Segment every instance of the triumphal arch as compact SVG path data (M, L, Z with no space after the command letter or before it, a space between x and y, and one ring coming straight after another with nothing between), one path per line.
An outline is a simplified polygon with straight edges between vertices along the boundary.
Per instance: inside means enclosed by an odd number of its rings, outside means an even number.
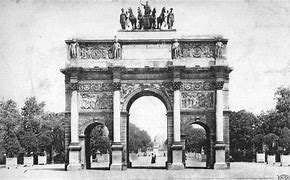
M153 96L159 98L164 104L167 110L167 160L166 165L167 169L183 169L185 160L183 155L184 145L184 129L193 123L202 125L206 129L208 139L207 162L206 168L223 169L228 167L226 152L229 150L229 116L228 95L229 73L233 70L228 66L226 55L227 39L221 37L207 36L194 36L182 37L177 35L177 30L135 31L122 30L117 32L116 36L111 39L78 40L66 40L68 55L66 67L60 71L65 75L66 115L67 122L65 139L67 156L66 161L66 168L69 170L89 168L86 143L88 136L88 131L98 124L103 124L108 128L111 141L110 170L124 170L131 166L127 151L129 114L130 107L135 100L143 96Z

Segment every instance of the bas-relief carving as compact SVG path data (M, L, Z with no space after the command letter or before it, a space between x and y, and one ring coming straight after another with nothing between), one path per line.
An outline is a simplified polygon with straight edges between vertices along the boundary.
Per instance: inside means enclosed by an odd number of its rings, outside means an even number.
M131 93L135 90L140 88L141 89L151 88L161 90L169 99L172 104L173 102L173 91L172 82L164 82L160 83L140 83L122 83L121 86L121 103L123 103L130 94Z
M182 92L181 97L181 108L184 109L192 109L196 110L205 109L213 109L214 107L214 92Z
M87 44L85 45L80 45L80 59L113 59L114 57L113 53L113 49L111 45L91 45Z
M113 107L113 98L112 94L108 93L98 93L100 94L94 93L81 93L80 96L80 109L85 110L97 110L112 109Z
M113 89L112 83L106 83L100 82L102 83L80 83L78 84L78 88L80 92L95 92L108 91L112 91Z
M214 44L207 44L199 43L201 44L195 43L180 43L182 57L187 58L185 57L202 58L213 58L214 56L215 48Z
M214 85L212 82L198 81L189 81L191 82L184 81L183 83L182 81L181 90L184 91L198 91L205 90L205 91L209 90L213 90L215 86Z

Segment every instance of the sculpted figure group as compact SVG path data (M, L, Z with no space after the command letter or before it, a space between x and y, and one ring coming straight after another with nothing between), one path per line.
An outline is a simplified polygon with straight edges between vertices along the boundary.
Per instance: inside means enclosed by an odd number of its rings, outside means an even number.
M143 15L140 7L138 7L137 12L137 19L135 16L132 9L129 6L128 11L125 12L123 7L121 10L120 19L121 28L124 30L145 29L143 30L150 29L172 29L173 27L174 19L173 8L170 8L170 11L163 7L159 16L157 18L156 15L156 8L151 9L150 4L149 6L148 1L146 1L146 4L139 3L143 6L144 10L144 15Z

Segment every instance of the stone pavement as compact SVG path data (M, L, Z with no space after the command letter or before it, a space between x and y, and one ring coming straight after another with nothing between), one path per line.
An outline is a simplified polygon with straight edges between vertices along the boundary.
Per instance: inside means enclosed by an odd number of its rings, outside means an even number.
M11 169L1 168L0 171L0 180L13 179L27 179L31 180L38 179L52 179L69 180L74 179L78 180L95 179L273 179L278 180L278 175L285 174L290 175L290 167L281 167L278 165L272 165L252 163L231 163L231 169L227 170L198 169L173 170L157 169L129 169L126 171L119 171L97 170L85 170L72 172L68 171L64 171L64 164L46 165L36 165L32 167L20 167Z

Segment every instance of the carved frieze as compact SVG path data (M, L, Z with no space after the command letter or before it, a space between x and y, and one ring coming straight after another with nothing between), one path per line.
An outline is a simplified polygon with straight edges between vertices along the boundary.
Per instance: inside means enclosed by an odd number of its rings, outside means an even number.
M113 97L111 93L81 93L80 97L80 109L85 110L96 110L112 109L113 107Z
M202 92L182 92L181 97L181 108L184 109L191 109L195 110L206 109L213 109L214 107L214 92L204 92L200 91Z
M79 83L78 86L78 90L81 92L98 92L107 91L111 91L113 90L112 85L111 83L106 83L100 82L102 83Z
M182 82L178 81L179 82L173 82L173 90L180 90L182 85Z
M185 57L202 58L213 58L214 56L215 49L215 45L213 44L207 43L209 44L201 43L181 43L180 42L181 50L182 57L187 58Z
M111 45L94 45L86 44L84 45L80 45L80 59L113 59L113 50Z
M77 91L78 89L78 83L70 83L69 88L71 91Z
M215 86L214 85L212 82L198 81L190 81L188 82L182 82L181 89L183 91L198 91L205 90L205 91L209 90L213 90Z

